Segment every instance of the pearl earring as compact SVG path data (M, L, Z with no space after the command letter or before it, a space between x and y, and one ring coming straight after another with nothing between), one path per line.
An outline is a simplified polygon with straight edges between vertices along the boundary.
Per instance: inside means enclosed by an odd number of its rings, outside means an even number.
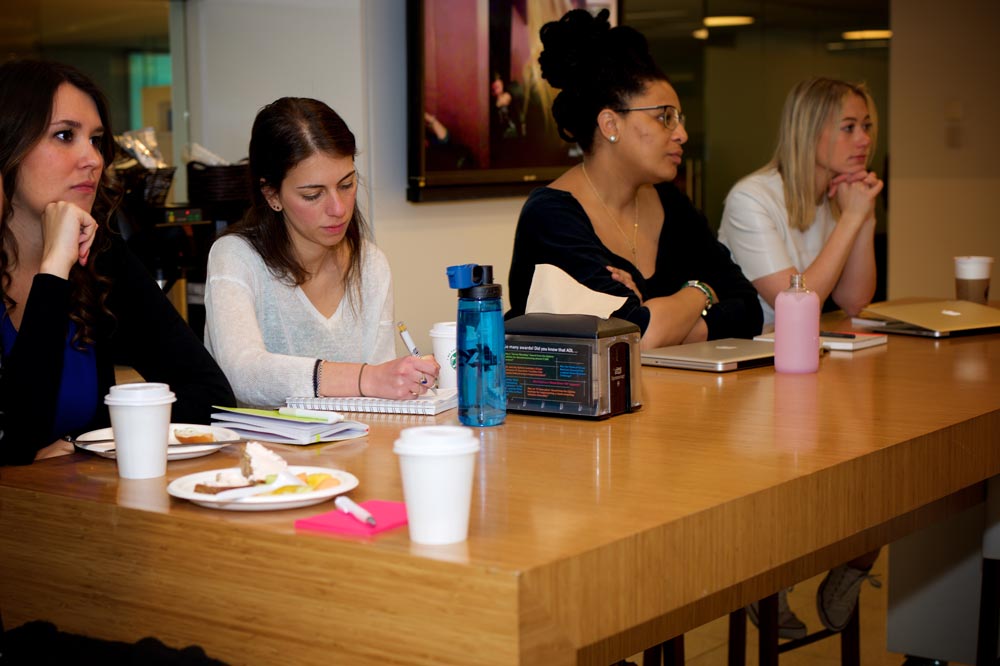
M612 143L612 144L617 142L618 141L618 137L616 135L612 135L610 136L609 137L609 142Z

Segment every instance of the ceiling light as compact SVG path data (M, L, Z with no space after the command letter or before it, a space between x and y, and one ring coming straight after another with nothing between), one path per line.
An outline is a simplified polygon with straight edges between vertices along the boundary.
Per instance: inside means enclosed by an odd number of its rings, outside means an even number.
M892 30L859 30L857 31L850 31L842 33L842 39L849 40L879 40L890 39L892 36Z
M755 20L753 16L742 16L732 15L730 16L706 16L703 20L703 25L708 28L719 27L744 26L753 24Z
M693 31L692 35L695 39L702 40L708 40L709 32L707 28L701 28Z

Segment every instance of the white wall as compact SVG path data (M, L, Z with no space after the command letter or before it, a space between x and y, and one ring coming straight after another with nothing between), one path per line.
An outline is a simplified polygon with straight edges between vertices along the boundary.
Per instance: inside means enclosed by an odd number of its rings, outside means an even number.
M888 289L890 299L911 296L955 297L952 256L960 254L988 254L1000 258L1000 222L996 205L1000 191L1000 95L996 83L1000 65L1000 4L994 0L955 0L946 4L931 0L892 0L890 15L894 34L890 58L890 156ZM1000 271L993 267L993 299L1000 295Z
M357 163L368 196L358 202L375 230L377 243L387 255L393 271L397 319L405 320L420 348L429 353L431 346L428 332L432 322L455 319L456 294L447 287L445 267L460 263L493 264L496 277L506 286L515 223L524 198L464 202L411 204L406 201L406 52L404 0L188 0L187 5L187 43L191 138L232 161L245 157L253 118L261 106L281 96L309 96L325 101L341 114L355 133L361 153Z

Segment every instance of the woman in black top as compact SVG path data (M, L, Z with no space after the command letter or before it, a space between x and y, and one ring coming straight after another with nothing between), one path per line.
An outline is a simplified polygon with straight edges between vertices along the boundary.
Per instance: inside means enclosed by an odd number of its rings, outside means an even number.
M561 175L550 186L533 191L522 209L516 233L509 282L512 316L523 313L536 264L554 264L589 289L628 298L614 315L635 322L643 332L642 348L728 337L751 337L761 331L762 315L755 291L709 229L703 217L670 182L676 177L687 138L679 98L664 74L653 62L644 36L629 27L609 27L607 9L594 16L583 10L574 10L541 29L544 50L539 58L544 79L560 91L551 108L563 140L578 144L584 153L583 162Z
M117 201L104 168L113 157L113 141L105 98L91 80L72 67L50 62L18 61L0 65L0 97L5 103L0 119L0 203L0 464L23 464L62 450L58 439L108 425L110 416L102 401L114 379L114 363L130 364L147 380L168 383L178 398L172 411L174 421L208 423L213 405L236 405L233 393L217 365L135 257L106 226Z

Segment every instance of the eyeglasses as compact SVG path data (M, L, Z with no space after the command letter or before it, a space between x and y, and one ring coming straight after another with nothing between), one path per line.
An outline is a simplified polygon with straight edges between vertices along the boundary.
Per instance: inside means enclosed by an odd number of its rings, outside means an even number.
M617 112L622 113L634 111L655 110L662 112L661 117L665 128L669 131L673 131L680 125L684 125L686 119L684 114L678 111L678 109L670 105L658 105L652 106L613 109Z

